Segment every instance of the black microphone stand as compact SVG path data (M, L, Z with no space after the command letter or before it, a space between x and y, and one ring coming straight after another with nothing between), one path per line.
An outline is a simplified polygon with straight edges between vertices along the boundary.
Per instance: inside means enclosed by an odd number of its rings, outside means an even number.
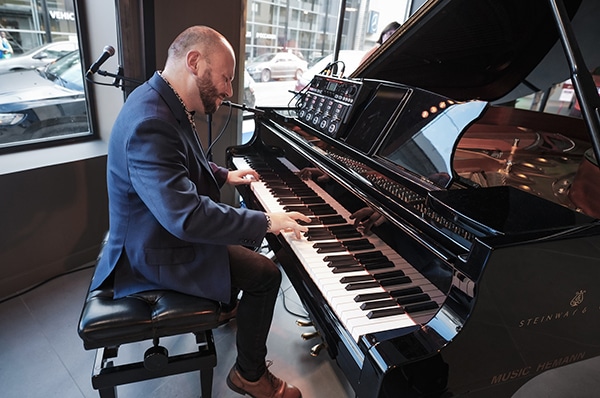
M96 84L118 87L120 87L124 92L125 88L122 82L125 81L130 83L134 83L136 87L144 83L136 79L130 78L123 75L124 71L122 66L119 66L116 74L111 73L104 70L97 70L96 73L101 76L115 78L112 84L96 82L90 77L94 74L88 71L85 76L87 81Z

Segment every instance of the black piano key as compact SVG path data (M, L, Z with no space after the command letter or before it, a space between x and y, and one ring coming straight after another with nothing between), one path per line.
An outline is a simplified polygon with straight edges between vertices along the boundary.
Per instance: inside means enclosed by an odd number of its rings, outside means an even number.
M360 260L363 259L385 257L385 255L380 251L369 251L371 252L358 253L354 254L354 257Z
M372 288L380 287L379 282L375 281L368 281L366 282L358 282L350 283L345 286L345 289L349 291L365 289Z
M317 230L309 229L308 231L304 233L304 236L308 238L308 240L314 241L321 240L331 240L335 239L335 236L328 231L326 230Z
M367 315L368 318L371 319L379 318L396 315L404 314L405 310L399 307L392 307L394 308L389 308L377 310L370 311Z
M379 281L380 285L384 287L387 286L391 286L395 285L406 284L411 282L411 279L407 276L400 276L398 277L386 279Z
M330 209L322 207L318 207L314 208L313 207L309 205L308 207L312 213L313 212L316 216L333 215L337 214L337 213L334 209Z
M292 191L288 190L287 191L283 190L277 190L269 189L269 190L271 194L272 195L278 199L278 201L287 198L292 198L296 199L297 197ZM303 205L300 201L297 205L301 206L302 205Z
M417 294L405 296L398 298L396 298L396 302L401 305L412 304L422 302L430 301L431 299L429 295L425 293L419 293L421 294Z
M317 242L327 240L331 240L336 238L332 235L328 235L330 236L306 236L307 240L310 241Z
M325 203L324 199L318 196L302 196L301 199L303 203L308 204Z
M342 225L337 225L326 227L333 232L353 231L357 231L357 230L353 225L349 224L346 224Z
M373 277L378 280L382 280L390 278L393 278L401 276L405 276L405 273L401 270L393 270L395 271L380 272L382 273L373 274Z
M412 287L408 287L406 288L389 290L388 292L391 297L398 297L415 294L422 293L422 289L418 286L414 286Z
M286 184L281 180L281 176L278 174L271 171L268 171L264 169L262 169L259 174L260 174L260 178L265 181L272 181L270 182L276 183L282 186Z
M354 266L360 266L360 264L355 260L350 259L352 260L337 260L328 262L326 266L331 267Z
M342 216L338 215L331 215L329 216L319 216L318 219L319 220L321 224L325 225L340 224L348 222Z
M388 307L397 306L397 303L392 299L388 299L386 300L380 300L365 302L360 305L361 310L369 310Z
M342 247L336 248L332 247L330 248L320 248L315 251L318 253L330 253L342 251L343 249ZM360 267L361 270L364 270L364 268Z
M297 204L301 204L303 203L301 199L300 198L292 197L285 197L283 198L279 198L277 199L278 203L282 205Z
M290 186L290 187L295 194L300 197L312 197L316 196L316 194L312 189L304 187L298 187Z
M344 260L355 260L354 256L349 254L341 254L339 255L329 255L324 257L323 260L323 261L327 262L329 261Z
M336 267L332 268L332 273L336 274L349 272L364 271L364 269L360 266L345 266L343 267Z
M356 240L350 240L342 241L342 244L351 251L362 250L371 249L375 246L366 239L358 239Z
M373 270L383 269L388 268L392 268L395 266L393 262L389 261L385 261L383 262L376 262L364 264L362 264L365 269L370 271Z
M339 251L343 249L342 243L338 242L323 242L319 243L315 243L312 248L319 249L323 249L327 250L332 249L338 249L335 251Z
M363 264L375 263L385 261L389 261L388 257L386 256L372 256L370 257L356 258Z
M436 301L429 301L427 302L421 303L411 304L404 306L403 305L404 310L408 313L412 313L429 310L440 308L439 307Z
M357 302L374 301L372 300L386 299L390 297L390 295L386 292L378 292L376 293L368 293L358 294L358 295L354 297L354 301Z
M284 206L284 210L291 212L298 212L304 215L314 215L314 213L307 208L303 206Z
M315 204L307 204L308 207L312 209L326 209L334 212L334 214L337 214L331 205L330 205L326 203L317 203Z
M338 239L344 239L359 238L363 236L360 232L356 231L344 231L338 232L332 231L333 235Z
M356 275L354 276L347 276L343 277L340 279L340 283L348 283L364 281L368 281L373 280L373 276L369 275Z

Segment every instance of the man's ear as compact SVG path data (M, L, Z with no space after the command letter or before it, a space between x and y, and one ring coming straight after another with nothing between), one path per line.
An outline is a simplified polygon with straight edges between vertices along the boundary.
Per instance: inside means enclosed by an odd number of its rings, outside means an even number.
M200 63L203 59L202 54L197 50L191 50L187 53L186 64L187 68L191 70L194 74L197 74L198 70L200 67Z

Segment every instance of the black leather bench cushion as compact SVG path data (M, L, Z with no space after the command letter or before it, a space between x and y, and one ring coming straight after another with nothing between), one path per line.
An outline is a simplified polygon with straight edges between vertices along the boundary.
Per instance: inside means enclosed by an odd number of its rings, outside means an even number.
M220 304L214 301L167 290L148 291L114 300L112 288L100 288L89 293L81 315L78 331L86 349L114 346L153 338L201 331L215 328L224 322L219 322Z

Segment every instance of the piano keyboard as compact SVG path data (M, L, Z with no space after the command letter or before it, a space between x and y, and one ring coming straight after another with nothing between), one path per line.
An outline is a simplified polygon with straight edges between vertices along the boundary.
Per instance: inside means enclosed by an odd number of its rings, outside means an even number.
M361 335L383 331L408 327L426 322L436 313L446 296L396 252L374 234L364 235L348 222L350 213L313 180L301 180L296 174L299 170L285 158L278 158L279 165L271 163L267 165L264 160L235 157L231 160L237 169L254 169L261 175L260 181L250 183L252 191L267 212L300 211L313 219L304 238L297 240L293 233L281 233L342 323L357 343Z

